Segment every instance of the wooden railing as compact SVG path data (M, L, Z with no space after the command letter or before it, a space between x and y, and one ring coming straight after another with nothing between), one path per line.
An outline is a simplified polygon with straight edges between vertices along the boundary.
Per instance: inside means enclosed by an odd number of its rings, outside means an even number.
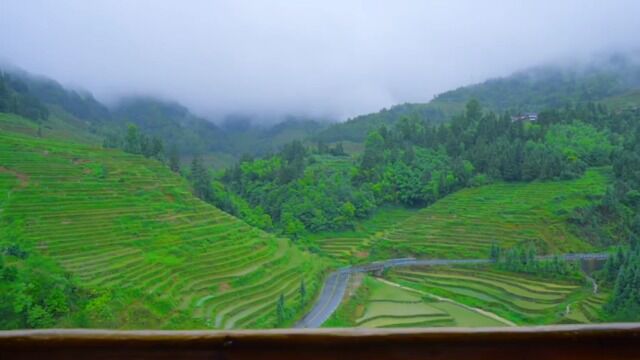
M227 332L207 331L132 331L66 330L0 331L0 359L199 359L454 359L577 359L581 360L598 359L640 359L640 323L585 326L564 326L476 329L445 328L393 330L345 330L341 329L242 331Z

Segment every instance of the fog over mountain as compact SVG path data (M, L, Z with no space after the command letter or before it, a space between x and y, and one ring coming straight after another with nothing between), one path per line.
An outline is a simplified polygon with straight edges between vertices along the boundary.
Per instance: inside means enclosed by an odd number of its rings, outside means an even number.
M287 115L309 116L340 120L402 102L426 102L439 92L539 64L581 61L598 54L638 49L640 2L631 0L603 1L578 0L542 1L329 1L47 1L1 0L0 61L59 80L65 85L90 90L99 100L113 104L126 95L148 95L179 101L197 114L211 118L232 114L241 114L266 119Z

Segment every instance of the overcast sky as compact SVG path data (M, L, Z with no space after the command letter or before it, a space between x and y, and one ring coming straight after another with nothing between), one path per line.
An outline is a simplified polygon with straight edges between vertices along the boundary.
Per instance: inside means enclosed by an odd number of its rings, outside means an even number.
M580 59L599 53L637 48L640 43L640 1L587 0L475 1L346 1L289 1L85 0L70 1L0 0L0 59L32 72L52 77L65 85L89 90L101 100L112 103L122 96L130 94L145 94L177 100L201 115L232 113L278 115L286 114L318 116L340 119L404 102L426 102L439 92L542 63Z

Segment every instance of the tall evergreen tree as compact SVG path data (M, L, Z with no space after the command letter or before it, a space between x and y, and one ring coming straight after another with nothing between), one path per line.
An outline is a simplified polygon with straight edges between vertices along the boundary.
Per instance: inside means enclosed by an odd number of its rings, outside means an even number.
M159 138L154 136L151 141L151 143L150 156L157 159L162 161L163 159L164 147L162 140Z
M176 172L176 173L180 171L180 164L178 151L176 146L174 144L171 148L169 155L169 166L172 171Z
M136 154L140 154L141 152L140 136L138 128L134 124L129 124L127 130L127 134L125 138L124 147L124 151L129 153Z
M361 177L364 179L372 180L377 177L374 170L376 166L380 166L384 158L384 146L385 142L383 137L376 130L368 134L365 144L365 148L360 165Z
M301 307L305 307L304 306L306 302L306 298L307 292L304 279L302 279L300 285L299 291L300 295L300 299Z
M191 172L190 177L192 185L194 190L194 194L201 199L205 201L209 202L213 201L213 192L211 186L211 178L200 157L198 156L194 156L191 166Z
M285 320L286 317L285 302L284 294L281 293L276 305L276 318L277 324L275 325L279 326L283 324Z

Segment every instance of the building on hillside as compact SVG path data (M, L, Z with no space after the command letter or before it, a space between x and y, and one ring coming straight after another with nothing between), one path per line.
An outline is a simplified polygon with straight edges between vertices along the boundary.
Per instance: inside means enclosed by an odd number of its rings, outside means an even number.
M531 112L533 113L523 113L513 116L511 116L511 120L512 122L521 121L537 121L538 117L538 115L539 114Z

